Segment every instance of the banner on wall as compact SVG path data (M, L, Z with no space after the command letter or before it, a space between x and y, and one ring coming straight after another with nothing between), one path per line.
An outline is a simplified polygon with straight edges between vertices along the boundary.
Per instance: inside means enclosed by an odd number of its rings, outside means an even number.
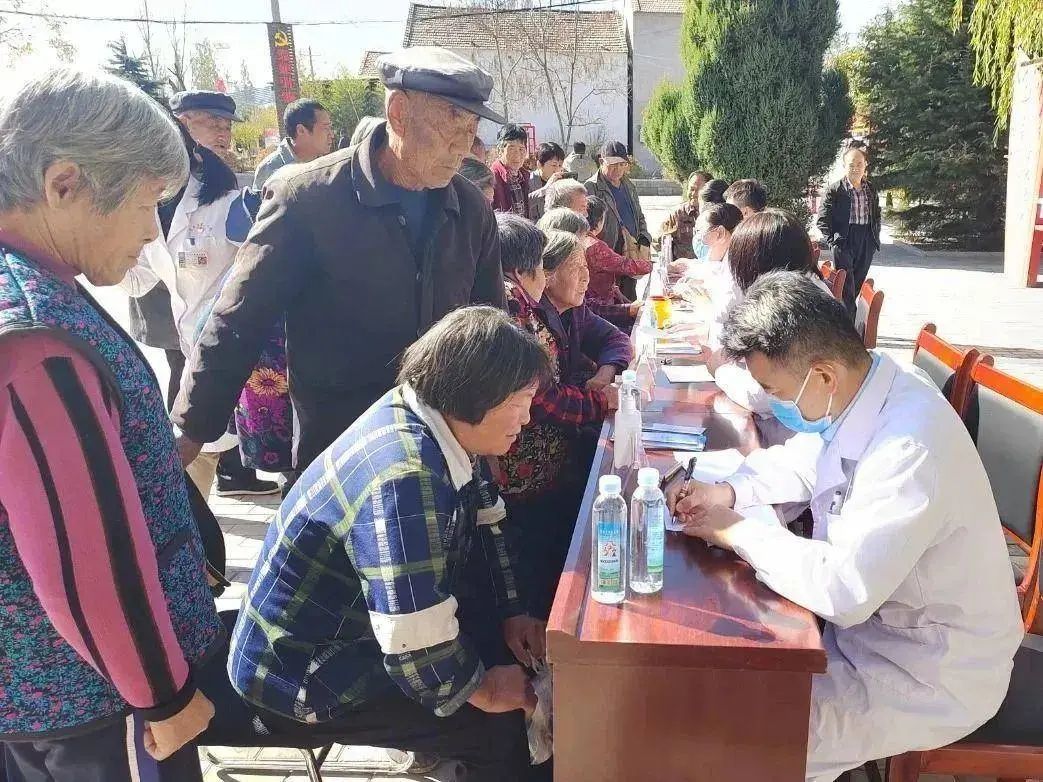
M1015 69L1009 139L1008 174L1004 271L1011 284L1018 287L1038 285L1043 247L1043 149L1043 60L1032 61L1022 55Z

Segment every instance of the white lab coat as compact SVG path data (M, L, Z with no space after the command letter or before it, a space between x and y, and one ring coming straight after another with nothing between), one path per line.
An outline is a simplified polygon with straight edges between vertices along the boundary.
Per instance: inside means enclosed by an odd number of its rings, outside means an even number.
M219 293L227 272L233 264L239 245L227 237L226 224L230 207L239 197L239 191L231 191L209 205L199 206L198 195L202 184L193 176L176 210L166 239L161 235L142 249L137 265L129 271L119 286L132 297L141 297L162 281L170 291L171 307L183 354L190 357L206 316ZM203 446L206 452L222 452L237 445L237 438L227 433L214 443Z
M729 482L735 490L738 510L751 505L809 501L814 519L813 540L801 539L784 528L746 519L735 527L736 552L756 569L757 577L770 588L827 620L823 637L829 669L813 681L807 780L825 782L871 759L942 746L967 735L994 715L1006 694L1014 654L1024 635L1007 551L989 481L966 428L933 384L917 370L901 368L888 356L883 356L829 444L818 435L796 435L783 445L753 452Z

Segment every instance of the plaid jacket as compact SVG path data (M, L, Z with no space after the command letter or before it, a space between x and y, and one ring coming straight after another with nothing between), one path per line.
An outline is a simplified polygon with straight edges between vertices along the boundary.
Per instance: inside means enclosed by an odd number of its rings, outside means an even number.
M487 559L489 583L478 587L495 591L503 617L522 613L500 524L506 515L502 501L455 439L441 415L419 402L410 387L397 387L380 399L303 473L271 525L233 635L228 665L232 685L250 702L301 722L324 722L395 686L440 716L451 714L464 704L483 679L484 669L470 640L460 635L456 614L458 589L466 586L460 580L473 543Z

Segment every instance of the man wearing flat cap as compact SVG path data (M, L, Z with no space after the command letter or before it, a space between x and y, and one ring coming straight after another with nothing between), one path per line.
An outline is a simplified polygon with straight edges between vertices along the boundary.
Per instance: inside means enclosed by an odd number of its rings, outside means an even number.
M485 105L494 84L489 74L448 50L421 46L386 55L378 63L386 90L386 120L358 145L278 172L268 181L257 221L238 255L236 265L189 361L173 418L181 430L182 458L191 460L199 443L212 441L223 432L230 413L274 323L286 316L289 385L298 425L295 439L297 468L301 471L394 384L398 359L402 351L449 311L474 302L505 306L496 223L486 200L474 186L456 174L473 141L480 116L501 123L505 120Z
M171 111L186 128L197 143L213 151L231 165L235 162L231 149L232 133L232 123L241 121L236 112L236 105L234 99L227 95L216 91L197 90L176 93L170 101Z

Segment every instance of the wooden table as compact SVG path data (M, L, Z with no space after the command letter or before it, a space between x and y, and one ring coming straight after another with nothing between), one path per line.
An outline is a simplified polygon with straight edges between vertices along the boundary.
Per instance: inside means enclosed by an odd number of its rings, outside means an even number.
M676 533L667 533L664 589L658 595L629 597L621 606L605 606L589 599L591 511L599 476L612 472L611 421L603 426L565 569L557 591L548 628L548 655L553 666L555 781L565 782L801 782L804 778L812 674L825 672L826 660L816 620L810 613L775 594L755 579L752 569L734 555ZM709 450L736 448L747 452L759 446L759 436L750 415L718 393L712 383L673 386L659 373L656 400L644 420L706 426ZM651 462L662 469L673 464L670 453L650 453ZM627 499L636 484L634 475L623 475Z

